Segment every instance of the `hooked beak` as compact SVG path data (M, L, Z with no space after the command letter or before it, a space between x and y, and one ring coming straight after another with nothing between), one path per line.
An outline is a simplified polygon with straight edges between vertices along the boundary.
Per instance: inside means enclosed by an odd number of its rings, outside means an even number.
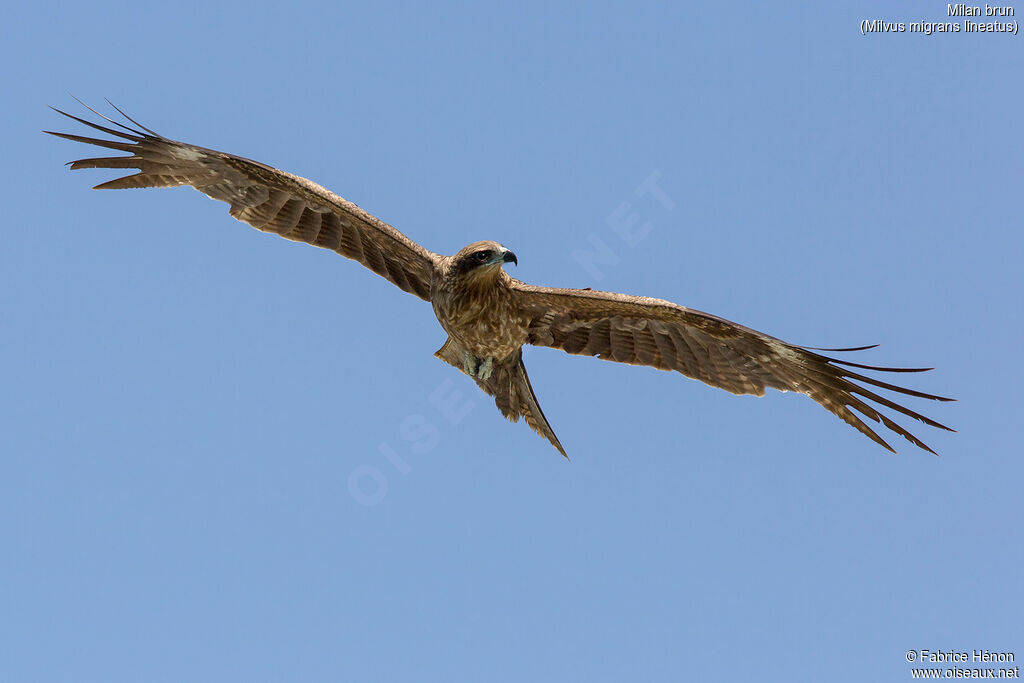
M515 253L509 250L505 250L502 256L502 262L505 263L511 262L518 266L517 258Z

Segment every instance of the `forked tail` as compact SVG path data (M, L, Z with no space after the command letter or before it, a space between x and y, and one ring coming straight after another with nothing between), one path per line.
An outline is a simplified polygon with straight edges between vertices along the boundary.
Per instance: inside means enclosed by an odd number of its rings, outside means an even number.
M494 397L496 405L505 417L515 423L523 416L530 428L545 438L564 456L569 458L549 424L538 403L522 360L522 353L521 349L504 361L496 361L492 374L487 380L474 379L480 388L486 393ZM433 355L465 373L464 367L465 349L457 342L449 338L442 347Z

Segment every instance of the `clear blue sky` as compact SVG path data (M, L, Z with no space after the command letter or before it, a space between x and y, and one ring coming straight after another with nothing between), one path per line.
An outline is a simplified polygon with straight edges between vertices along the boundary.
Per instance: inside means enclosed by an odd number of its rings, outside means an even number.
M0 444L0 679L7 681L341 681L910 680L906 650L1011 650L1024 659L1021 485L1021 219L1024 38L1002 35L860 35L863 18L943 20L946 3L723 3L696 8L626 3L561 10L530 2L499 10L467 4L267 3L200 4L20 3L7 9L3 42L5 247L0 252ZM883 344L860 357L866 363L936 366L912 385L961 399L957 404L911 404L960 430L952 435L914 424L937 458L898 440L895 457L797 394L737 397L676 375L533 348L525 352L534 387L572 462L524 426L508 423L468 379L431 356L445 339L429 306L335 254L264 235L230 219L224 206L188 189L91 192L110 173L66 170L61 164L94 151L38 132L77 129L45 106L81 111L68 92L100 107L105 96L164 135L244 155L316 180L443 254L478 239L497 239L519 255L515 276L532 283L607 289L670 299L805 345ZM650 226L645 238L626 243L612 224L627 216ZM572 255L599 240L613 255L595 270ZM653 173L669 203L635 192ZM437 408L457 390L463 420Z

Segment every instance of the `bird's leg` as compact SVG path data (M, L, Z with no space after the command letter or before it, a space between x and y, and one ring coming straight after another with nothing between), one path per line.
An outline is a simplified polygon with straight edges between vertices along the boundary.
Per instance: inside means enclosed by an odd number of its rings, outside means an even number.
M463 368L465 373L472 377L482 380L488 380L493 373L494 361L494 357L489 357L483 360L467 350L464 355Z
M485 380L489 379L492 374L494 366L494 357L488 357L479 364L477 371L478 379Z
M480 364L480 359L467 350L464 354L463 368L465 373L472 377L476 376L477 369Z

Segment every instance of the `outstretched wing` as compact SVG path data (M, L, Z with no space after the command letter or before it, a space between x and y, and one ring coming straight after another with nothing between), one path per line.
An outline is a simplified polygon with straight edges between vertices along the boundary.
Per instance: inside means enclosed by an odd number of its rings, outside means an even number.
M871 347L851 349L815 349L793 345L721 318L658 299L596 291L535 287L513 280L519 308L529 321L528 343L625 363L675 371L736 394L764 395L766 387L803 393L890 451L896 452L853 411L881 424L928 452L934 451L867 401L872 402L944 430L953 430L870 390L865 384L911 396L941 401L954 400L900 387L851 371L848 367L887 372L917 372L928 370L870 366L838 360L814 351L853 351Z
M45 132L67 139L130 153L126 156L81 159L70 163L71 169L91 168L138 169L138 173L96 185L96 190L189 185L212 198L227 202L232 216L262 231L275 233L287 239L330 249L359 262L404 290L429 301L431 277L439 256L423 248L392 227L351 203L309 180L248 159L168 139L139 124L117 109L135 128L117 122L91 110L121 130L103 126L55 109L58 113L120 139L110 140L49 131Z

